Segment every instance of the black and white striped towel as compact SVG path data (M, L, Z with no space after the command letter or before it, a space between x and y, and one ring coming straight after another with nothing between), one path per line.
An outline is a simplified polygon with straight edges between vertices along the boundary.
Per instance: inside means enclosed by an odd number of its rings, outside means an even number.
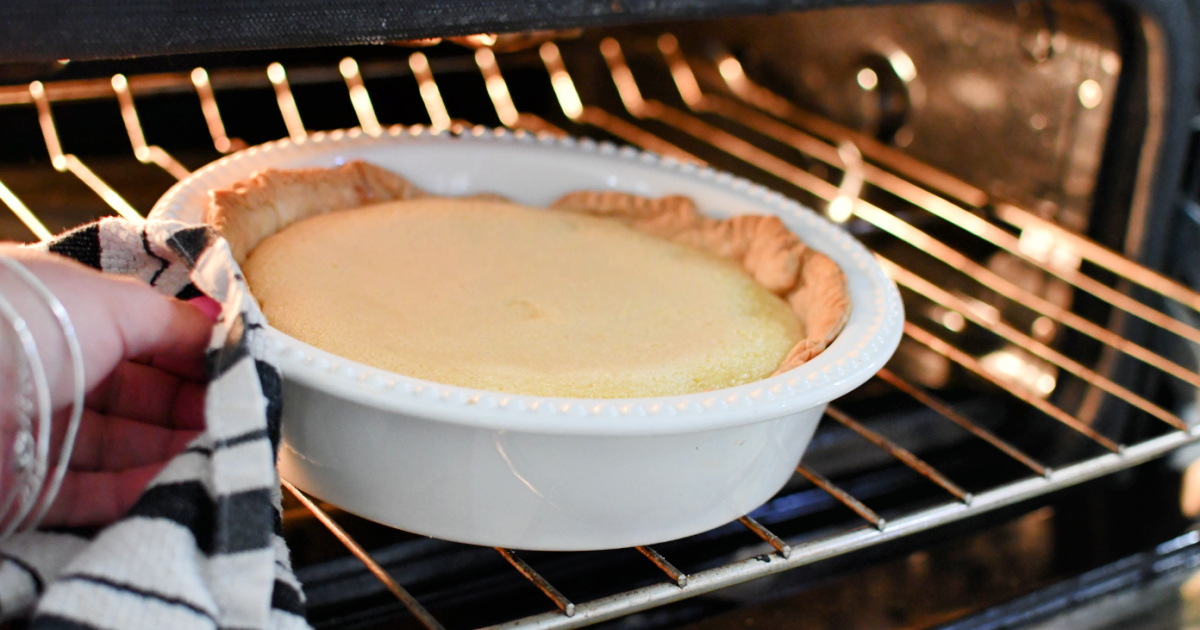
M209 383L206 402L206 429L154 479L127 516L88 539L69 534L29 531L0 545L0 621L26 616L34 629L305 629L303 593L292 571L282 532L279 482L274 464L279 435L280 377L258 332L263 320L239 273L225 242L208 229L172 221L141 222L107 219L72 231L40 246L105 271L139 277L163 292L184 298L207 294L223 305L208 352Z

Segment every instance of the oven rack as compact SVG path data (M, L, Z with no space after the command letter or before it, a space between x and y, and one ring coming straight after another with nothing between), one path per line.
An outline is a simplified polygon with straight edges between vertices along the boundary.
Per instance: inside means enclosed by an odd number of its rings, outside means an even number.
M879 142L808 113L749 78L735 57L719 52L704 58L685 56L676 37L668 33L637 48L657 51L655 62L668 70L677 94L659 99L645 95L618 39L605 38L581 54L599 55L608 71L621 109L584 102L557 44L548 41L536 49L560 112L536 114L517 110L501 69L507 56L479 47L472 59L500 123L518 134L597 133L680 160L702 161L696 146L746 166L774 184L789 187L836 222L854 221L928 255L992 293L1037 315L1031 331L1005 320L1000 309L946 287L879 252L879 260L909 298L941 314L925 322L906 322L905 339L1010 395L1027 409L1022 421L1058 424L1091 446L1089 455L1053 465L1029 454L897 370L885 369L876 377L880 383L915 400L1021 466L1027 473L1013 481L968 491L897 441L873 430L834 404L826 415L942 489L943 500L885 518L819 471L801 463L796 474L856 513L858 521L791 542L747 515L739 522L762 540L765 553L688 573L649 546L636 549L663 573L661 582L588 601L572 601L513 550L495 550L547 598L547 612L498 624L489 628L575 628L677 601L921 532L1133 467L1200 439L1200 429L1107 376L1102 366L1119 356L1187 387L1200 387L1200 375L1155 348L1145 347L1121 335L1116 324L1095 322L1018 284L933 234L950 231L981 242L1106 303L1118 313L1112 321L1139 320L1182 344L1200 344L1200 329L1130 296L1149 293L1190 313L1200 311L1200 294L1015 204L1008 203ZM308 134L291 85L343 82L363 134L406 133L405 126L386 126L378 119L363 77L413 76L429 120L421 126L448 133L486 134L489 129L450 117L435 75L439 61L418 51L397 53L398 60L360 65L349 56L334 67L307 67L288 72L280 62L260 68L153 74L0 87L0 107L34 108L52 169L80 180L117 214L140 218L140 213L80 158L63 150L51 105L80 100L115 99L136 160L182 180L189 172L181 162L145 137L134 96L146 103L161 94L195 93L215 151L226 153L245 146L227 131L216 96L224 90L270 88L290 138L303 143ZM281 483L429 629L443 626L315 501L285 481ZM1022 364L1049 364L1053 373L1086 382L1087 394L1073 412L1056 404L1043 380L1022 379ZM1127 405L1135 422L1157 427L1148 438L1127 442L1094 426L1101 400ZM954 333L972 325L1022 353L989 363L947 340L937 324ZM1069 329L1103 347L1088 364L1053 347L1037 329ZM0 181L0 199L38 239L51 236L34 211ZM1110 284L1084 272L1084 262L1119 279ZM883 209L882 198L899 211Z

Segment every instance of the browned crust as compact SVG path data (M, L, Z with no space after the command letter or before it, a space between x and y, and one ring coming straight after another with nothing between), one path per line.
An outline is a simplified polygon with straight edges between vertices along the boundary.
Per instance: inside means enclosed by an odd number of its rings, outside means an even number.
M653 199L620 192L581 191L568 194L551 204L551 208L613 218L647 234L700 248L741 265L757 282L789 303L799 318L803 336L774 373L780 373L799 366L824 350L838 336L848 319L851 306L843 272L830 258L808 247L773 215L742 215L723 220L711 219L697 212L691 199L679 195ZM366 162L356 161L331 169L265 170L224 190L213 191L206 218L226 238L239 265L261 240L297 221L322 214L384 202L431 196L402 177ZM474 198L505 200L499 195L485 193Z
M232 185L229 189L212 191L210 205L205 217L228 241L235 259L240 265L252 249L263 239L297 221L326 213L389 201L417 198L426 194L409 181L389 171L361 161L355 161L332 169L318 168L291 170L264 170Z
M810 248L786 227L778 217L771 215L741 215L722 220L709 218L697 212L691 199L681 196L669 196L653 199L620 192L579 191L562 196L550 207L621 220L637 230L675 242L696 246L740 265L760 284L789 303L798 317L802 327L802 339L789 353L775 373L781 373L803 364L824 350L843 329L848 319L851 306L843 272L830 258Z

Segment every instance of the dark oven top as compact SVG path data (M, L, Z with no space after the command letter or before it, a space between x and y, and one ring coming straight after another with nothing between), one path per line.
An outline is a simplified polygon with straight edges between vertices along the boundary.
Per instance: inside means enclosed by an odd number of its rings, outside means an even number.
M5 4L5 18L0 24L0 61L52 61L58 59L106 59L150 55L357 44L376 44L399 40L474 34L626 24L650 21L707 18L738 14L761 14L839 4L874 4L870 2L783 0L572 0L555 2L516 0L403 0L387 2L372 0L297 0L192 2L187 0L144 2L133 0L99 3L29 0L13 0Z
M7 0L0 23L0 62L32 62L65 59L115 59L139 56L358 44L376 44L399 40L487 33L501 33L721 17L731 15L766 14L840 6L865 6L881 4L909 4L872 0L577 0L529 2L525 0L336 0L225 0L209 2L123 0L79 3L66 0ZM1192 38L1194 27L1189 17L1194 8L1189 0L1123 0L1118 3L1158 21L1171 41Z

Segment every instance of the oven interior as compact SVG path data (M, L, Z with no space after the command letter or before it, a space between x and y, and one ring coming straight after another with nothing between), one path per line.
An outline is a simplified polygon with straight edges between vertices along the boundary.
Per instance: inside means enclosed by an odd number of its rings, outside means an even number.
M13 212L0 214L0 238L29 242L107 215L141 216L170 185L221 155L273 139L358 127L366 134L399 133L418 125L453 134L519 133L590 136L712 166L776 188L844 225L876 252L903 292L908 322L902 347L888 367L861 389L832 405L792 482L775 498L738 522L686 539L643 548L584 553L536 553L462 545L383 528L292 490L285 494L285 529L315 627L571 627L599 623L615 628L719 627L928 627L967 620L1000 603L1025 601L1048 612L1046 588L1096 595L1129 574L1145 578L1157 567L1193 565L1196 541L1184 534L1200 500L1185 493L1197 374L1200 216L1190 201L1192 178L1174 176L1193 156L1170 150L1195 103L1180 102L1170 32L1136 10L1102 3L1052 1L836 8L771 15L420 40L381 45L0 65L0 200Z

